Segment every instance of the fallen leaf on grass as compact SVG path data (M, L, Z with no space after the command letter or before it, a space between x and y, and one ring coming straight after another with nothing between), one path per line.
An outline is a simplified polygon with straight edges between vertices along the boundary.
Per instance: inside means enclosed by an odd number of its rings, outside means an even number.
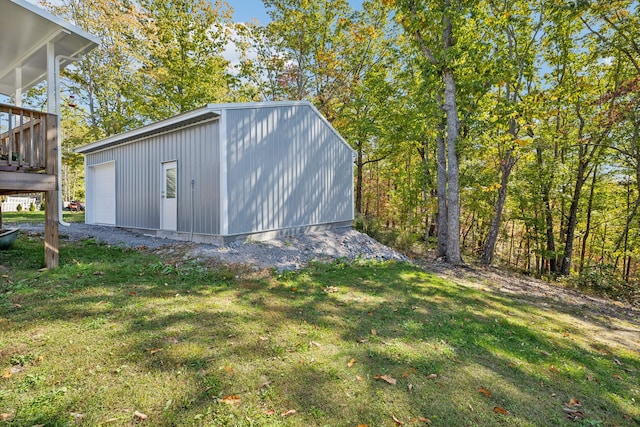
M347 367L350 368L354 365L356 361L355 358L353 358L347 363Z
M392 377L391 375L387 374L384 375L376 374L374 378L376 379L383 380L392 385L395 385L397 381L397 380Z
M375 336L376 334L377 336L377 330L375 329L371 329L371 334Z
M616 364L620 366L621 366L625 365L617 359L615 358L614 357L613 362Z
M310 346L322 347L321 346L321 344L317 342L313 341L310 341Z
M263 413L267 416L271 416L276 414L275 410L271 409L267 410Z
M432 421L429 419L425 417L419 417L418 416L417 421L425 422L424 423L428 424L432 424Z
M18 309L22 308L22 305L17 303L14 303L13 306L14 308L18 308Z
M400 426L404 425L404 423L396 418L393 414L392 417L392 418L395 424Z
M567 418L573 421L584 419L585 417L584 413L578 410L574 410L569 408L563 408L563 412L567 415Z
M549 352L542 350L541 349L540 353L548 357L552 355Z
M580 403L578 399L574 398L572 398L567 404L567 406L571 407L576 406L580 406Z
M12 373L11 372L11 368L7 368L3 373L2 378L7 378L11 377Z
M359 381L363 381L363 377L357 375L355 378Z
M612 376L617 379L622 380L624 379L618 374L613 374Z
M102 271L97 271L93 273L93 275L98 276L102 276L106 275L106 273Z
M561 371L558 368L553 365L550 365L549 371L550 370L551 372L558 373Z
M241 401L241 397L237 395L229 395L227 396L222 398L221 401L222 402L229 405L233 405L238 403Z
M508 411L503 408L497 406L495 407L494 407L493 411L496 413L504 415L508 415L509 413Z
M481 387L477 390L481 393L484 394L487 398L491 398L492 394L491 393L488 389Z
M162 348L155 348L157 349L153 349L149 351L151 355L152 355L159 352L163 350Z
M5 421L7 421L13 419L14 415L15 414L4 413L0 413L0 420Z
M288 416L296 414L296 410L295 409L291 409L281 414L282 417Z
M143 421L147 419L148 417L147 415L138 411L135 411L134 413L134 417L140 419L138 420L143 420Z
M85 418L86 414L82 413L72 412L70 414L74 419L76 423L81 423L83 418Z
M431 374L430 374L425 378L430 379L435 379L439 376L437 374L433 373Z
M358 424L358 426L356 427L369 427L365 424Z
M407 371L405 371L402 376L403 378L407 378L409 376L409 372Z

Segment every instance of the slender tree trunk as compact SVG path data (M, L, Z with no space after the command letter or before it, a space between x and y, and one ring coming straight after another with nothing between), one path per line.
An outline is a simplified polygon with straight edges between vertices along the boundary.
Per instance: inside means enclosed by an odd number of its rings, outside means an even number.
M544 213L546 229L546 249L547 255L543 257L543 264L545 263L545 259L547 259L549 264L549 270L552 274L557 271L556 259L557 259L555 244L555 238L553 230L553 217L550 202L550 182L543 182L541 184L541 191ZM537 154L537 161L541 173L543 169L542 149L539 147L536 148Z
M363 170L363 155L362 144L359 144L358 146L356 162L356 185L355 206L356 212L361 215L362 212L362 204Z
M582 245L581 249L579 271L582 272L584 267L585 253L586 253L587 243L590 233L592 211L594 195L597 176L597 164L594 168L593 173L592 183L590 191L587 209L587 213L586 224L585 232L582 241Z
M567 226L564 254L562 260L561 273L564 275L568 275L571 268L571 261L573 253L573 248L578 212L579 202L582 188L586 179L585 178L586 161L581 158L578 164L578 169L574 191L569 211L569 216Z
M446 68L443 71L443 78L445 85L445 97L444 108L446 112L447 124L447 159L448 163L447 186L447 222L448 228L447 251L447 260L450 264L459 265L463 263L461 255L460 244L460 211L459 188L459 168L457 152L457 146L460 123L458 114L456 94L456 85L454 77L453 70Z
M516 159L513 154L513 148L509 148L505 157L501 162L501 185L498 191L498 197L494 213L485 243L481 260L482 264L489 265L492 263L501 221L503 210L507 195L507 187L511 171L516 162Z
M445 127L445 122L441 121L439 125L439 130L437 138L437 198L438 202L437 223L437 254L438 258L446 258L447 254L448 224L447 223L447 197L446 193L447 185L447 177L446 146L444 137Z

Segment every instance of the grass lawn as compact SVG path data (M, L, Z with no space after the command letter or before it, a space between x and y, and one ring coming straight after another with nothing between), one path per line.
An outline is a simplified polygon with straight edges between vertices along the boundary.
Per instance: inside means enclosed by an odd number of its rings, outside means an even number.
M42 272L42 240L23 234L11 250L0 252L0 426L134 426L427 426L636 426L640 424L640 353L605 334L612 325L633 330L639 326L619 319L599 317L581 305L560 310L544 301L523 302L483 288L482 283L456 284L408 264L367 262L319 264L300 272L279 274L240 267L169 262L149 253L104 246L91 241L62 244L59 269Z
M3 224L9 225L12 223L44 223L45 219L45 215L44 211L36 211L34 212L25 211L21 212L2 212L2 218ZM63 220L70 223L84 223L85 219L85 215L84 212L67 211L63 211Z

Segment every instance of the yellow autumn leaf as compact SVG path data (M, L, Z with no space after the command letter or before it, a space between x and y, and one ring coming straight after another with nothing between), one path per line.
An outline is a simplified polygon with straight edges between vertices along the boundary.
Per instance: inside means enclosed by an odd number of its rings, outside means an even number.
M356 361L355 358L352 358L348 363L347 365L349 369L350 368L354 365Z
M221 401L222 402L226 404L231 405L239 403L241 401L241 397L237 395L229 395L222 398Z

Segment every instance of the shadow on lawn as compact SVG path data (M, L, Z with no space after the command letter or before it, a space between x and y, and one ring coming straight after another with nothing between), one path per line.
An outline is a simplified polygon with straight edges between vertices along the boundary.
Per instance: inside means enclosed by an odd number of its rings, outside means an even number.
M638 358L620 355L602 345L597 349L563 335L563 331L574 332L574 312L555 322L551 309L456 285L407 265L387 264L318 265L302 272L287 274L277 280L266 278L236 278L214 272L169 270L159 277L148 255L134 251L124 255L122 249L105 249L100 263L88 258L82 247L67 246L61 270L44 273L18 287L14 282L11 302L22 307L0 305L2 316L26 329L37 329L42 320L76 322L79 328L96 328L96 318L117 326L109 332L123 345L114 350L116 360L165 377L180 371L193 377L193 388L176 391L169 406L164 401L145 409L157 425L198 425L198 420L216 420L217 425L394 425L392 415L404 422L424 415L438 425L569 425L562 408L572 397L584 401L582 409L593 425L638 425L638 420L627 419L621 401L630 400L640 367ZM80 398L29 422L61 426L69 411L82 403ZM581 317L595 329L607 328L607 319ZM242 405L216 404L231 395L242 396ZM394 386L375 376L389 375L397 381ZM495 414L493 407L504 407L511 415ZM492 390L490 398L478 392L480 387ZM289 408L298 411L292 417L281 417Z

